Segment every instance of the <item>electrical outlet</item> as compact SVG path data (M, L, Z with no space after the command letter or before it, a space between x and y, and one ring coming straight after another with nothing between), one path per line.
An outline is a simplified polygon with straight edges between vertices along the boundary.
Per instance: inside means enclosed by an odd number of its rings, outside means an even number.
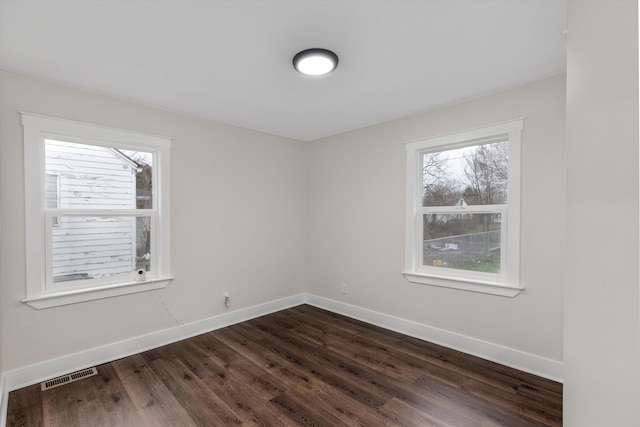
M225 291L227 292L224 292L224 303L225 307L229 308L231 304L230 294L229 291Z
M342 283L341 286L341 293L343 294L347 294L348 292L348 285L346 283Z

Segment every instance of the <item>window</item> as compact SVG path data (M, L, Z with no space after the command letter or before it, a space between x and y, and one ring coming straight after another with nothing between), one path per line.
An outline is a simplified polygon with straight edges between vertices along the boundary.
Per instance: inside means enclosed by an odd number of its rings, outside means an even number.
M37 309L161 288L170 283L169 212L169 156L171 143L169 139L88 124L22 113L25 141L25 196L27 239L27 295L24 301Z
M520 148L523 118L513 121L443 136L407 143L407 216L405 277L412 282L514 297L522 290L519 281Z

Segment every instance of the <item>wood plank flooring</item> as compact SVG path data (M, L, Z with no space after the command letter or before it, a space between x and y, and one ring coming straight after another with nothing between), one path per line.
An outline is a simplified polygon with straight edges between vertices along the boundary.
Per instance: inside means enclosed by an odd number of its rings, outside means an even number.
M236 425L282 426L440 426L444 427L533 426L562 426L562 385L542 378L306 305L302 305L99 366L98 375L42 392L38 384L9 393L7 426L213 426Z

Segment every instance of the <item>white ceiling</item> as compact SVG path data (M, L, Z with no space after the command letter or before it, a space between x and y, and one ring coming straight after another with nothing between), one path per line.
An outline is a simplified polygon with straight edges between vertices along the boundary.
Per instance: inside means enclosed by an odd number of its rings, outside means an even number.
M415 0L361 1L357 0L221 1L124 1L55 1L0 0L0 69L43 78L198 117L304 141L308 141L380 123L561 73L566 69L566 54L562 31L566 28L567 0ZM295 72L290 61L296 52L311 47L327 48L337 53L341 60L335 73L323 78L304 77Z

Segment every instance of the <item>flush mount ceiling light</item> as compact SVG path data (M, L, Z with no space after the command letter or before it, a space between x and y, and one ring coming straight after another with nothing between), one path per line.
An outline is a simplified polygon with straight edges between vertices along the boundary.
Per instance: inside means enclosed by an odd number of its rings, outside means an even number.
M333 52L325 49L317 48L313 48L311 49L303 50L295 55L293 59L293 65L296 70L302 74L313 76L320 76L325 75L333 71L337 67L338 61L337 55Z

